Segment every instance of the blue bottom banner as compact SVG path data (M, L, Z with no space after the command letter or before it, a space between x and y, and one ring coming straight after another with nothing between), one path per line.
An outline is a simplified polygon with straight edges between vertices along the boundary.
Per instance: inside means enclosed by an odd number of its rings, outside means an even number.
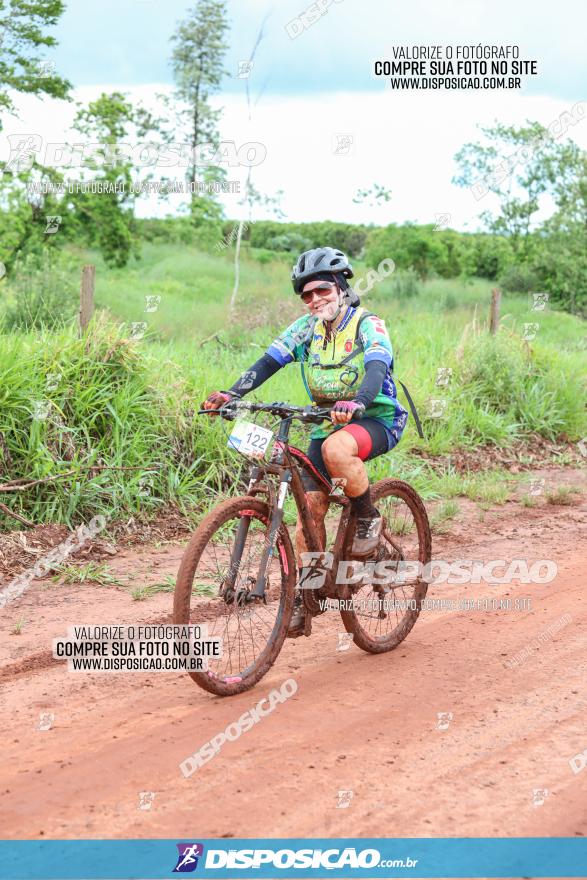
M187 874L202 878L348 878L456 878L587 877L587 840L583 838L458 838L237 839L186 839L180 840L92 840L0 841L0 880L149 880Z

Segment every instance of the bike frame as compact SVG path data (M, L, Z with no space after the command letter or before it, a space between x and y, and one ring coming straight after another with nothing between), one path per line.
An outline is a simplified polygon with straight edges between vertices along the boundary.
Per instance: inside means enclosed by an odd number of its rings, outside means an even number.
M306 455L300 450L289 445L288 439L293 417L285 417L281 421L270 463L253 466L247 493L252 496L260 494L269 494L271 513L268 536L262 555L255 587L246 597L246 601L264 601L268 567L274 553L278 532L283 520L285 498L291 489L301 521L306 546L310 552L323 553L325 549L322 545L320 535L313 518L302 482L301 469L307 470L329 492L328 498L343 507L332 552L335 564L342 556L347 538L349 523L352 515L347 496L334 494L334 487L314 467ZM250 523L250 517L243 517L238 527L231 559L229 587L234 586ZM328 569L321 591L327 596L336 597L336 564ZM276 499L269 485L263 487L261 480L268 474L279 476L279 489Z

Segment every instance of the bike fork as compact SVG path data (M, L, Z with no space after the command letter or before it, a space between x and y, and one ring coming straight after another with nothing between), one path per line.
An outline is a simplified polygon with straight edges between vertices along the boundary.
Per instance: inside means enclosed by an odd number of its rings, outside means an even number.
M242 516L236 532L233 550L231 554L229 572L225 582L227 588L233 590L240 566L246 540L251 521L250 516ZM259 471L259 467L252 467L249 487L249 491L258 478Z
M288 491L291 478L291 474L286 472L283 476L280 482L276 505L273 510L266 544L264 548L260 563L259 572L254 590L247 596L247 601L252 601L264 598L264 594L267 580L267 571L275 551L277 535L283 520L285 499Z

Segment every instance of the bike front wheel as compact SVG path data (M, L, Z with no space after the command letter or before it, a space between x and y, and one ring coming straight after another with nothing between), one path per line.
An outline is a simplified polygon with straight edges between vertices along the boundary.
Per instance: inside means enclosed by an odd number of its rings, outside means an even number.
M283 644L292 614L296 576L295 556L287 528L281 524L266 572L265 599L252 602L248 599L256 584L261 560L267 544L271 514L268 504L258 498L243 496L222 502L205 517L194 533L184 553L177 578L174 599L174 623L206 626L209 638L221 637L222 641L222 657L208 659L208 671L189 672L192 679L205 690L220 696L235 695L251 688L265 675L275 661Z

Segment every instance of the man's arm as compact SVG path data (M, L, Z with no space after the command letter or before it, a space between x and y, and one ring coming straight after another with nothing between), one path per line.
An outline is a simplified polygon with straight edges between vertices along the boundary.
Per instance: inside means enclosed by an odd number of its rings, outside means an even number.
M303 316L290 325L269 347L262 357L257 360L249 369L244 372L227 392L240 397L257 388L284 366L299 359L300 353L311 332L312 324L307 316Z
M365 376L354 399L355 402L363 404L366 408L371 405L375 398L380 393L387 371L387 364L382 360L372 359L365 364Z
M227 390L231 394L240 397L247 393L256 389L279 370L283 366L270 355L266 353L257 360L249 369L245 371L233 385Z
M360 330L360 339L364 352L365 376L356 396L355 400L367 407L371 404L380 392L387 373L388 368L392 368L393 360L393 355L391 343L384 321L375 315L367 316L361 323Z

